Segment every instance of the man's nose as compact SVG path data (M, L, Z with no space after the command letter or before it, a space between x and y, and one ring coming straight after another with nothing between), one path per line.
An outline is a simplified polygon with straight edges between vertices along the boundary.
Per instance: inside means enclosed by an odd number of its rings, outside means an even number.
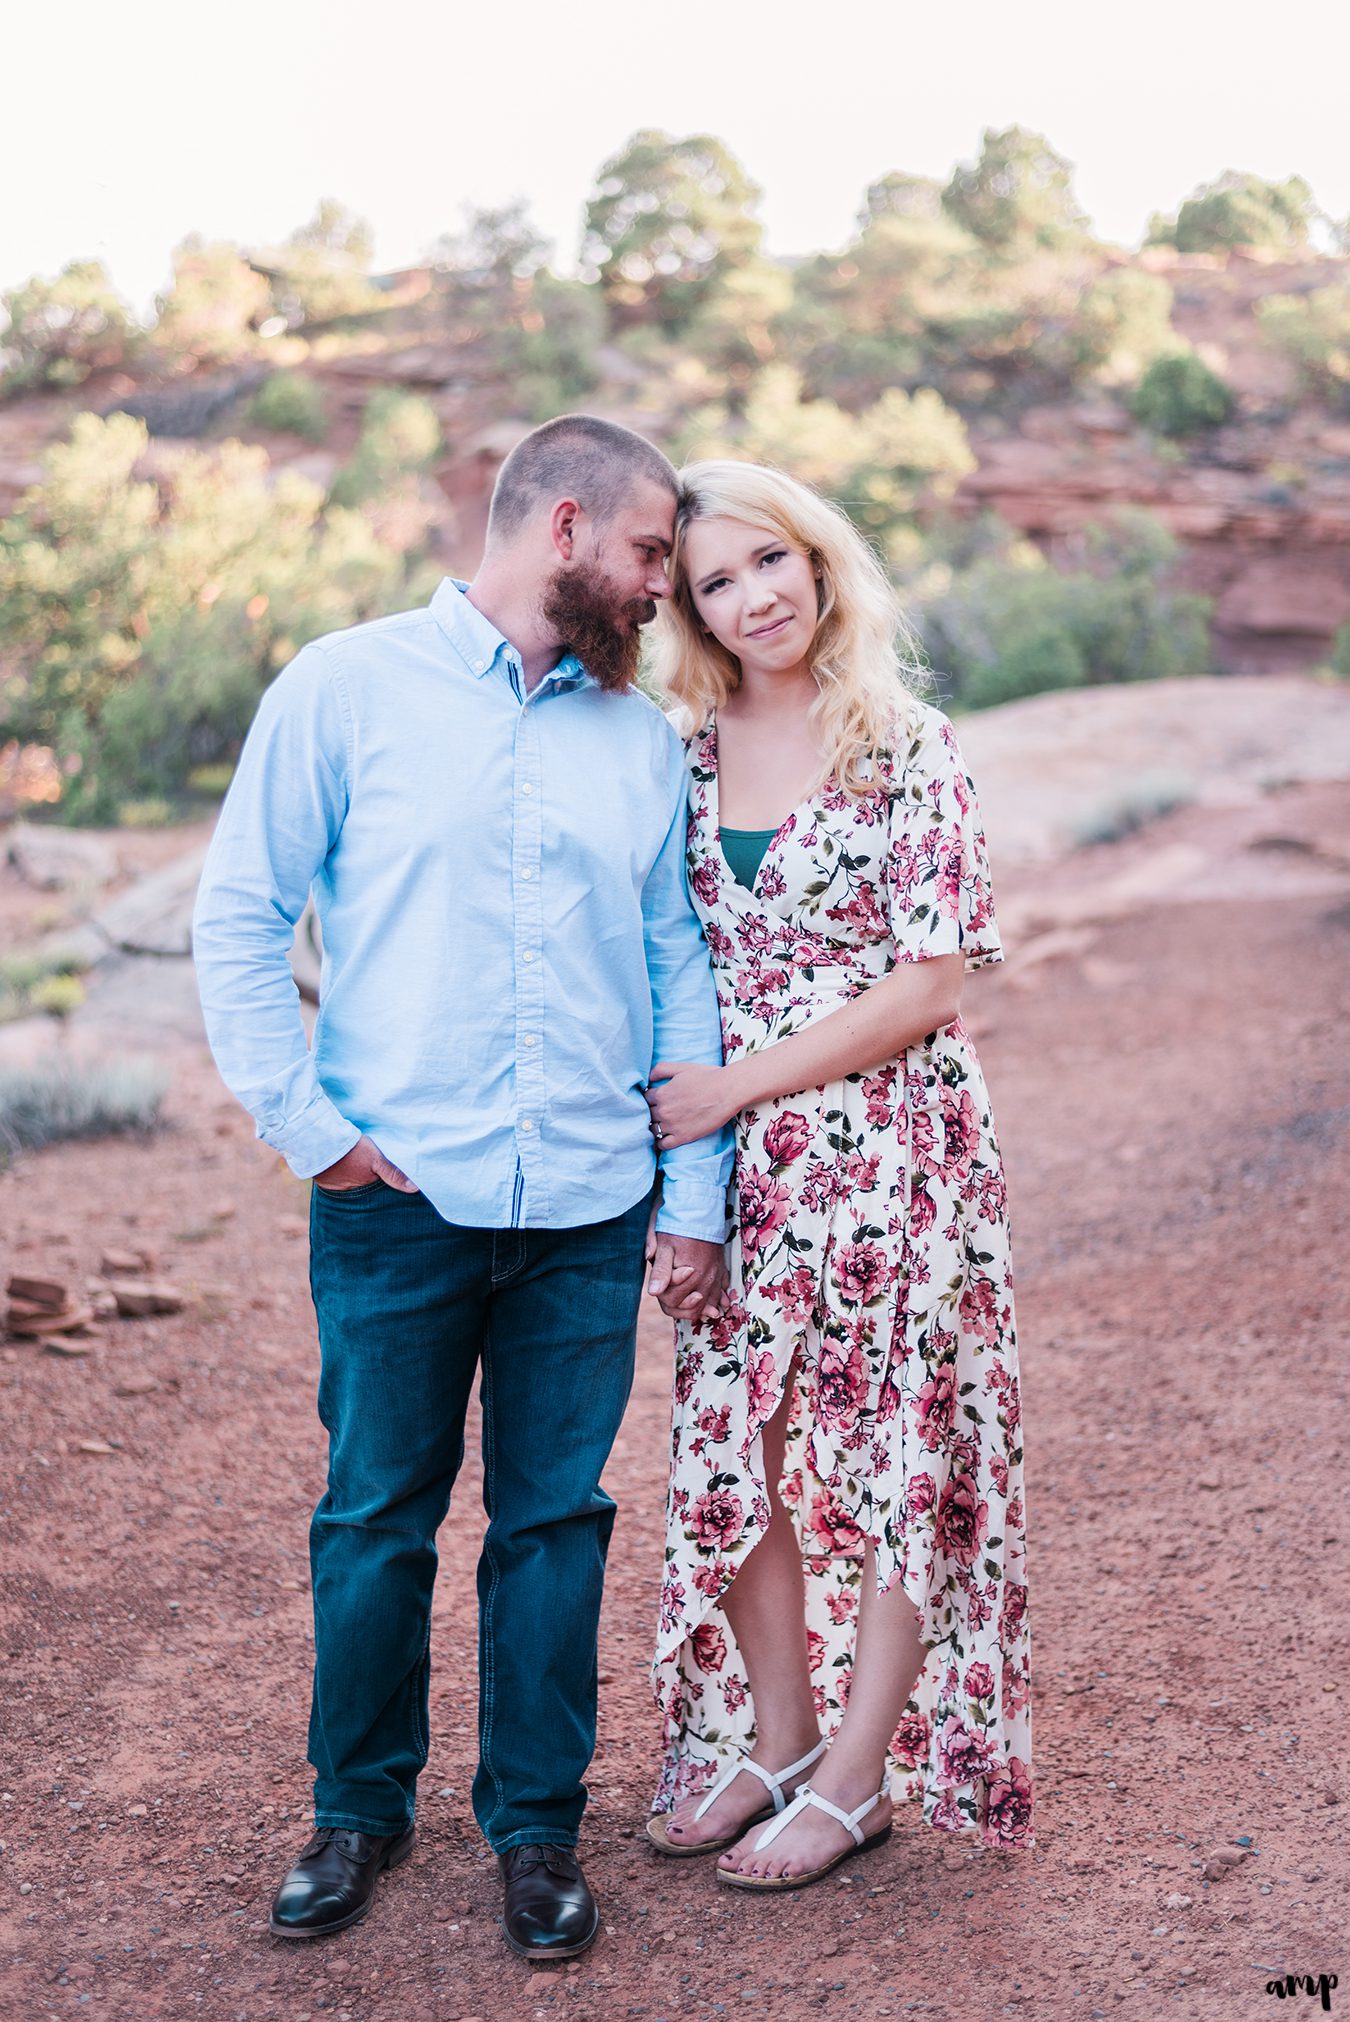
M659 601L671 597L673 587L664 569L658 569L649 576L647 583L648 594Z

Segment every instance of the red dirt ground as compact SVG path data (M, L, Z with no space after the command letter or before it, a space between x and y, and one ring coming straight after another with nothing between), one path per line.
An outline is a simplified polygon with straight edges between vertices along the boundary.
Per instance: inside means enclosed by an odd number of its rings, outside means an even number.
M699 2021L751 2010L770 2018L1130 2018L1228 2022L1275 2013L1266 1983L1282 1973L1336 1973L1350 2002L1345 1929L1346 1678L1344 1405L1350 1179L1350 1052L1345 1043L1350 881L1329 875L1104 916L1092 945L974 980L970 996L1011 1168L1025 1376L1041 1838L1027 1856L985 1854L901 1818L893 1843L814 1891L758 1902L718 1891L704 1863L661 1863L640 1837L656 1759L646 1671L659 1559L669 1342L659 1315L644 1322L639 1383L609 1478L620 1505L603 1633L602 1731L583 1850L605 1914L604 1936L574 1967L530 1969L508 1955L497 1928L498 1886L466 1803L473 1753L472 1570L480 1521L476 1477L465 1477L443 1538L429 1763L416 1857L387 1882L367 1924L323 1945L289 1947L266 1936L265 1907L308 1819L306 1520L322 1479L300 1185L262 1148L196 1055L177 1077L170 1130L151 1143L59 1147L0 1176L0 1269L45 1267L80 1283L107 1244L149 1240L192 1302L181 1317L120 1323L83 1363L15 1344L0 1352L5 1574L1 1589L0 2016L208 2017L210 2022ZM1305 788L1282 795L1266 856L1345 865L1344 789ZM1194 840L1218 817L1195 808L1101 855L1103 877ZM1213 1882L1203 1867L1223 1847L1244 1850Z

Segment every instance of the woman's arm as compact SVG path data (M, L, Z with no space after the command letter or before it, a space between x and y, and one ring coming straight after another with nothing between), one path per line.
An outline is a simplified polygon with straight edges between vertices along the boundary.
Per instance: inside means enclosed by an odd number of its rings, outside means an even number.
M857 998L800 1033L717 1068L679 1062L657 1063L647 1097L663 1150L706 1135L746 1108L880 1066L934 1031L952 1022L959 1011L965 956L946 954L925 960L902 963Z

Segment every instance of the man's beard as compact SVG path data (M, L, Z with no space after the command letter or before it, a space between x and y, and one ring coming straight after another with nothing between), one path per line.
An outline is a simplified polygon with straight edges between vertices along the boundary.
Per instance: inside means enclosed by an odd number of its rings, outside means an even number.
M648 597L619 602L612 580L594 564L580 564L569 570L558 569L547 585L541 603L541 616L564 650L576 656L602 689L619 693L631 687L635 679L641 654L640 627L655 618L657 604Z

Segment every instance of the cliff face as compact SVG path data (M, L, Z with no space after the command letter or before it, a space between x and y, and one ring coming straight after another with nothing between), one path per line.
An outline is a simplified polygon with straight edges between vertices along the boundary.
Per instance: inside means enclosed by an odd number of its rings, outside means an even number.
M1136 262L1163 274L1175 291L1174 324L1233 389L1238 403L1231 423L1180 444L1159 443L1134 426L1124 406L1104 398L1038 409L1022 416L1017 433L971 434L979 464L958 489L958 510L991 510L1066 561L1081 530L1111 507L1134 504L1152 511L1184 544L1180 580L1215 599L1214 640L1218 663L1232 672L1294 671L1325 659L1337 628L1350 622L1350 419L1338 420L1302 398L1289 365L1264 339L1254 311L1268 295L1305 293L1345 278L1345 261L1272 262L1245 255L1180 257L1147 252Z

